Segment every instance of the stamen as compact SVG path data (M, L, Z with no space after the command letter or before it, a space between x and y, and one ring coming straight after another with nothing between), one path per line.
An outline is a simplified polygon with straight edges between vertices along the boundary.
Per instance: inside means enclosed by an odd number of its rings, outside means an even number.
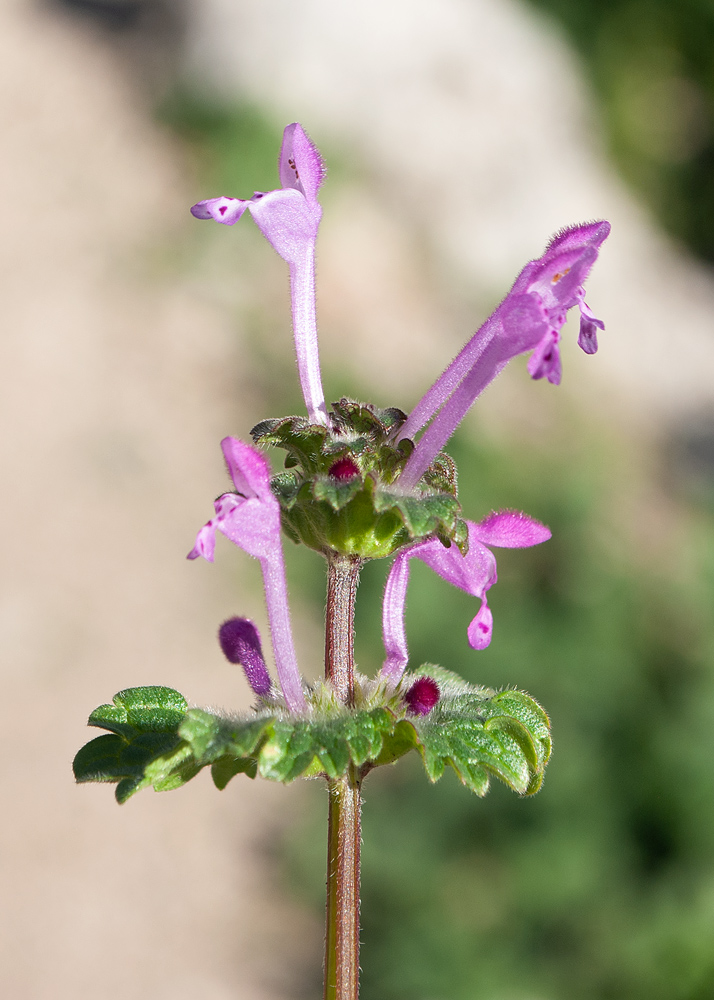
M566 267L562 272L558 272L552 277L551 282L553 285L557 284L560 280L568 274L571 269L570 267Z

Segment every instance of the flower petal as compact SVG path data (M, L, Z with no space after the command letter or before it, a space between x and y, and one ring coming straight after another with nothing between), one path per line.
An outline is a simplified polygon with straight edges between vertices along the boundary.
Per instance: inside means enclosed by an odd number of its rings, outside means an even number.
M598 347L598 341L597 334L598 324L590 320L584 316L581 316L578 340L578 345L586 354L591 355L597 353Z
M493 627L493 619L491 611L485 599L484 599L478 612L468 627L468 640L471 647L477 650L485 649L491 642Z
M596 353L598 349L597 330L605 330L604 322L597 318L581 297L579 305L581 314L580 321L580 328L578 344L584 352L591 355Z
M559 327L565 322L565 312L578 302L580 289L590 272L598 256L597 250L591 247L571 249L545 258L539 268L533 274L527 290L530 294L537 294L543 306L550 315L553 311L564 312Z
M318 201L308 201L304 195L295 188L287 188L264 193L256 192L248 207L258 227L281 257L291 264L295 264L304 260L306 254L312 255L321 216L321 208Z
M551 538L551 532L549 528L538 521L521 512L504 510L492 513L480 522L473 525L472 531L475 537L485 545L499 547L514 548L529 547L543 542Z
M445 580L463 591L482 598L484 594L497 580L496 563L495 556L479 541L478 526L473 522L467 521L469 532L469 550L465 557L454 543L447 549L437 538L418 544L406 552L421 560Z
M229 436L220 441L227 467L237 491L246 498L257 497L266 500L272 497L270 486L271 470L267 457L256 448L235 438Z
M552 253L570 249L574 247L587 246L599 248L610 233L611 229L610 223L603 220L582 224L566 228L555 234L550 241L544 255L547 256Z
M258 498L245 499L234 494L225 494L216 501L217 516L213 521L216 527L231 541L255 558L262 559L269 555L276 545L280 545L280 510L277 500L270 503Z
M310 202L316 202L318 189L324 180L325 168L320 154L299 123L293 123L285 127L279 161L279 171L282 188L294 188L301 192Z
M221 196L221 197L204 200L192 206L190 210L192 215L199 219L213 219L221 224L234 225L242 216L250 203L240 199Z
M216 531L215 518L208 522L199 530L194 547L187 556L187 559L193 560L201 556L210 562L214 562L215 544L215 529Z
M502 365L524 351L531 350L537 345L549 328L548 317L538 298L529 293L516 296L510 296L504 301L502 309L502 329L500 339L502 344L501 359Z
M535 297L528 294L510 294L471 338L444 372L421 399L401 428L397 440L407 437L412 438L437 412L451 403L459 409L454 418L457 424L477 397L500 371L505 363L520 352L534 348L548 327L547 316ZM463 403L459 407L456 399L457 391L464 395ZM432 462L430 458L424 469Z
M438 538L427 539L399 552L395 558L386 582L383 604L383 641L387 655L380 675L395 684L401 677L408 661L408 650L404 620L410 558L418 558L449 583L481 599L483 607L469 627L469 642L475 648L484 648L490 641L492 622L489 610L483 611L486 591L496 582L497 577L495 556L478 539L478 525L467 521L469 529L469 551L464 557L456 545L446 548ZM488 638L480 626L489 623Z
M465 557L454 543L447 548L436 538L431 538L400 551L395 558L388 576L383 599L383 641L387 655L380 674L394 684L399 680L408 661L408 651L404 620L410 558L418 558L449 583L481 600L481 608L468 627L468 640L471 647L478 650L486 648L490 644L493 627L493 617L486 600L486 593L497 580L496 558L486 545L516 548L530 546L544 541L551 537L550 529L521 512L502 511L493 513L477 524L468 520L469 548Z
M531 356L527 364L527 369L534 381L545 377L553 384L560 384L562 370L558 343L560 338L557 330L551 329L544 337Z

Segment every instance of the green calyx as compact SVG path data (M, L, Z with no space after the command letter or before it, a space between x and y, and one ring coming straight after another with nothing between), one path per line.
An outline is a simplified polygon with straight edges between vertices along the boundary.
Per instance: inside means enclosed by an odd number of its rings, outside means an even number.
M286 449L285 471L272 478L272 488L281 505L283 529L292 540L325 553L334 552L366 559L387 557L401 547L421 538L437 535L448 545L454 542L466 553L468 534L457 495L456 467L448 455L441 453L413 491L400 492L397 480L415 446L408 438L394 444L394 437L407 416L397 408L381 409L344 398L333 404L329 426L310 424L305 417L294 416L262 421L252 431L253 441Z
M74 771L77 782L115 782L117 800L121 803L146 786L159 791L174 790L193 778L205 767L210 767L215 785L222 790L237 773L288 783L299 777L341 777L351 768L361 778L378 766L392 763L413 749L420 754L429 780L435 783L449 766L468 789L483 797L494 775L522 796L538 791L551 748L548 716L528 694L515 690L497 691L469 684L441 667L426 665L404 677L397 689L357 676L354 709L342 704L327 681L318 683L305 692L310 710L302 716L290 715L280 703L263 699L251 714L240 718L188 707L183 696L169 687L140 687L119 692L111 705L102 705L89 717L89 725L109 730L84 746L75 757ZM404 695L417 678L426 676L436 680L440 694L438 703L425 715L410 714Z

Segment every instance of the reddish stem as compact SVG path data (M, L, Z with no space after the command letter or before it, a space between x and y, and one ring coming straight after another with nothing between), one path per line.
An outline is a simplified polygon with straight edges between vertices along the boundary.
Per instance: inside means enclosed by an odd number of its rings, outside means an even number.
M360 831L361 794L359 777L352 767L342 778L328 780L329 798L328 845L324 999L329 1000L357 1000L359 988ZM326 675L346 705L354 706L354 654L353 650L354 612L361 562L358 557L333 556L329 559L326 620Z

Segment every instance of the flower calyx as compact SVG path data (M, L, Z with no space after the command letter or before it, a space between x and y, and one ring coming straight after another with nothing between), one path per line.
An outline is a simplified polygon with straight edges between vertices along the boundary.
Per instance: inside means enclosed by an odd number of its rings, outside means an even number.
M344 398L332 404L327 425L311 423L306 417L292 416L262 421L250 431L255 443L283 448L286 452L285 471L271 478L271 487L280 504L283 530L292 540L322 552L359 556L365 559L386 557L416 540L437 536L447 547L453 542L465 552L468 546L468 532L458 499L456 469L452 458L441 452L415 486L406 491L400 487L399 477L415 447L409 438L394 440L407 415L397 408L382 409Z

